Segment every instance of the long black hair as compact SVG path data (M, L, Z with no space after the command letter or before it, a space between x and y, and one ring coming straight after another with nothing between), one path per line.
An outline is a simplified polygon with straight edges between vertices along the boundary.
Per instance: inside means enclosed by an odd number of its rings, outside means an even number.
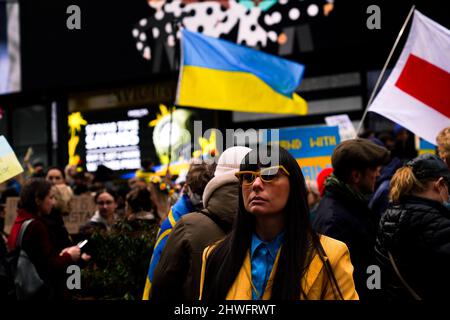
M271 294L271 300L297 300L301 297L306 299L306 295L301 288L301 281L315 253L323 253L318 235L312 229L309 216L309 210L307 202L307 190L302 172L296 160L284 149L276 145L271 146L259 146L259 149L267 148L267 155L270 160L276 159L271 151L278 152L278 164L273 161L262 164L260 154L257 149L252 150L241 163L240 170L251 170L255 171L262 167L266 167L281 164L289 171L290 192L284 212L284 242L280 254ZM202 299L208 301L217 301L224 300L230 288L238 275L251 244L252 235L255 231L256 220L254 215L247 212L244 206L241 186L239 190L239 206L232 230L223 241L219 242L211 252L207 260ZM327 271L332 272L328 267Z

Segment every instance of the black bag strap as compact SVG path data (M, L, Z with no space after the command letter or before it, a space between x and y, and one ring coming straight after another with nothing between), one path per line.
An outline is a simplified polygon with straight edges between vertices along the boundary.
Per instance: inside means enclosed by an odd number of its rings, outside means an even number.
M34 219L29 219L24 222L23 222L21 227L19 233L18 237L16 241L16 246L17 248L21 248L22 247L22 243L25 232L27 228Z
M325 268L328 274L331 278L332 286L333 284L333 290L335 294L335 288L341 300L345 300L340 289L336 279L327 255L319 239L317 246L319 257L324 265Z
M389 259L391 263L396 274L402 283L408 291L414 298L416 300L422 300L420 296L413 290L402 276L398 268L392 255L390 251L386 252L388 253Z

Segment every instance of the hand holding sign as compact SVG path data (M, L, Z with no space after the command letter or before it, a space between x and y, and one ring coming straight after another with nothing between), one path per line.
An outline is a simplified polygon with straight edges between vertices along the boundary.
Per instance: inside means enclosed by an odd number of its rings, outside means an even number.
M27 150L26 154L24 158L24 162L27 163L29 162L30 158L33 153L33 151L32 147L29 147Z

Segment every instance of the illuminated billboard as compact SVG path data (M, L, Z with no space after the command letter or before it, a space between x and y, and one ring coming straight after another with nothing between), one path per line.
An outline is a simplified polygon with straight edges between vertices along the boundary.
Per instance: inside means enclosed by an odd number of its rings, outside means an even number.
M100 164L102 164L113 170L139 169L141 165L141 155L139 147L140 138L139 137L139 122L136 118L135 120L125 120L112 122L88 124L85 128L86 167L87 171L95 171Z
M69 145L69 164L78 165L90 172L95 172L99 166L103 165L115 171L134 171L140 168L142 160L151 160L155 166L161 165L162 169L169 163L176 164L189 159L194 151L192 137L194 137L192 125L195 120L202 120L206 127L209 127L212 111L202 110L191 110L179 108L169 108L163 105L144 108L124 109L111 109L107 111L74 112L69 115L69 126L70 130Z

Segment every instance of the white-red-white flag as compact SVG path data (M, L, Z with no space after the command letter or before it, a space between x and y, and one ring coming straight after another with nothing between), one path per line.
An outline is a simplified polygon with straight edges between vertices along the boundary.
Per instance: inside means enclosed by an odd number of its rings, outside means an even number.
M403 50L395 66L386 82L370 106L368 110L379 114L401 125L417 135L431 143L436 144L435 139L440 130L450 125L450 31L422 14L416 10L409 35Z

